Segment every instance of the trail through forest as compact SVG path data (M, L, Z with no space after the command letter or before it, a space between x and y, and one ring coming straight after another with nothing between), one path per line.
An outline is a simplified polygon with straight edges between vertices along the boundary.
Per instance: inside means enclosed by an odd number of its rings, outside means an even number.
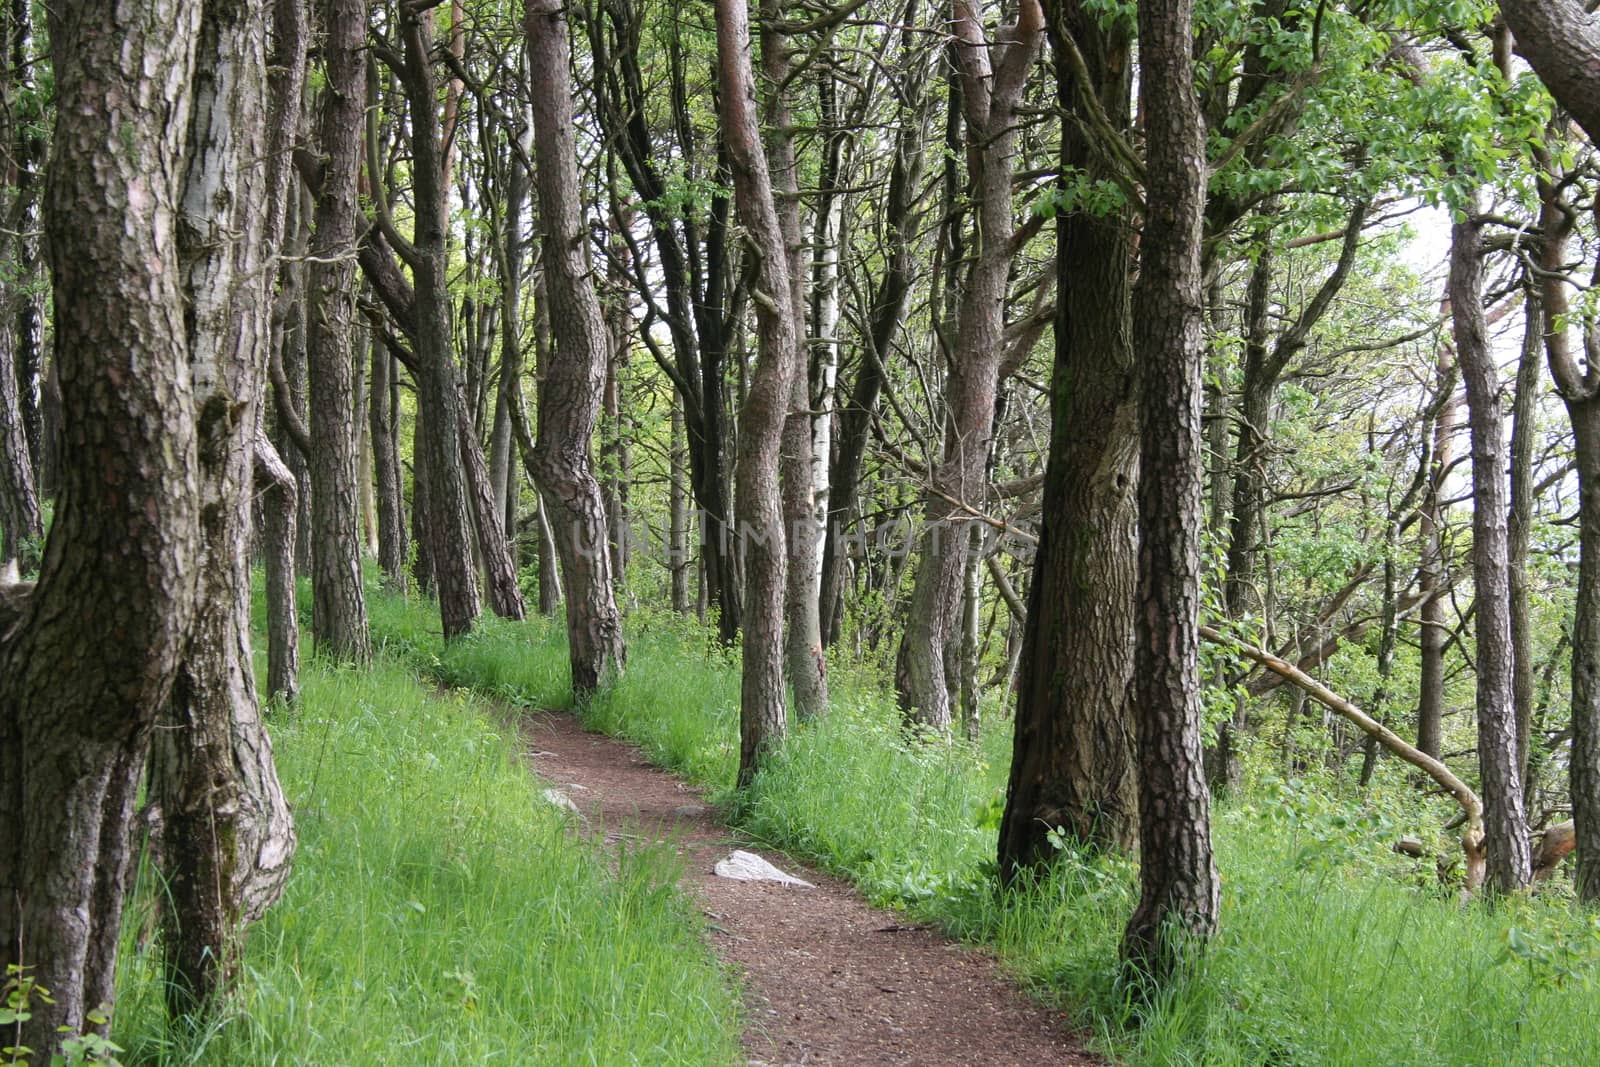
M534 769L570 799L610 844L671 841L684 863L684 888L693 893L709 921L713 948L744 981L747 1015L744 1047L751 1064L852 1064L985 1065L1100 1064L1068 1033L1061 1018L1024 997L1000 972L990 957L860 901L845 884L751 845L719 821L696 789L651 766L632 745L587 731L569 714L541 712L526 716L521 723ZM713 865L735 847L754 848L815 889L730 880L713 875Z

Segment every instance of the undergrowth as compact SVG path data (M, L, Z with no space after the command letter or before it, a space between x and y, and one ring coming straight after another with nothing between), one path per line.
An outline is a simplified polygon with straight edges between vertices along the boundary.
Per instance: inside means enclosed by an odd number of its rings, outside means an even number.
M1439 824L1438 809L1420 801L1394 767L1364 799L1329 780L1292 781L1260 772L1238 799L1214 811L1214 837L1224 890L1220 932L1199 967L1138 1009L1116 979L1117 944L1137 894L1132 861L1063 850L1048 877L1017 891L995 889L993 850L1009 756L1009 723L994 723L977 743L905 740L890 695L836 667L830 715L796 728L744 796L729 792L737 761L738 666L691 623L649 614L630 625L627 674L584 712L592 726L636 741L652 759L709 788L743 830L854 880L869 897L939 924L956 936L990 945L1029 987L1067 1013L1105 1052L1134 1064L1578 1064L1600 1060L1593 1013L1600 1008L1600 918L1549 897L1463 905L1427 870L1392 853L1395 836ZM446 651L430 633L432 608L391 598L373 605L376 630L440 677L530 707L566 705L566 655L559 628L542 619L519 625L493 621Z
M411 665L382 654L370 670L305 669L302 702L270 719L279 770L296 818L301 842L285 898L249 933L236 992L223 1015L201 1029L164 1023L158 960L142 939L157 888L147 872L128 924L115 1033L128 1064L717 1064L737 1061L739 1021L733 993L703 941L701 923L677 888L677 858L662 848L629 849L614 859L569 827L519 759L515 741L477 700L460 691L442 696L418 684Z

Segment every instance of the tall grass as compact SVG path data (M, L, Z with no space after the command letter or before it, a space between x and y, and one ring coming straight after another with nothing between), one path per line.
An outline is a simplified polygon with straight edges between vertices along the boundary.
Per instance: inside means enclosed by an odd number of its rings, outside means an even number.
M480 702L463 693L438 694L418 684L409 665L383 655L369 672L308 667L300 706L273 714L272 729L280 771L302 838L287 896L249 933L237 994L224 1017L197 1033L162 1023L162 986L152 953L130 945L123 958L116 1040L129 1050L125 1062L163 1064L713 1064L737 1061L739 1020L733 993L703 940L701 923L676 887L678 862L667 850L648 848L604 856L543 800L510 735ZM149 877L129 926L134 939L156 890Z
M1117 943L1136 897L1136 872L1130 860L1063 851L1049 876L1021 890L1002 892L993 886L993 847L1009 758L1008 723L992 724L979 743L906 741L888 695L868 675L834 674L834 708L825 719L798 727L744 796L727 792L736 768L738 668L691 625L649 615L631 625L627 676L585 711L592 725L638 742L651 758L712 789L745 831L851 878L870 896L992 947L1025 983L1069 1014L1105 1051L1134 1064L1582 1064L1600 1062L1600 918L1554 895L1497 904L1459 902L1431 872L1391 853L1396 835L1439 824L1438 808L1420 801L1397 772L1368 797L1343 796L1337 781L1287 781L1261 774L1240 798L1214 811L1214 834L1224 891L1220 932L1200 967L1139 1008L1116 978ZM419 636L426 610L392 600L377 612L381 632L405 640L412 656L452 681L532 706L564 704L567 666L560 635L549 623L493 624L447 651Z

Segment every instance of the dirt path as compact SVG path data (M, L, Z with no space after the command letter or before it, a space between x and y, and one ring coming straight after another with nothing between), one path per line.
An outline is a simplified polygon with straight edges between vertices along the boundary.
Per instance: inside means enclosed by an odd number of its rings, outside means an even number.
M1028 1000L1007 982L989 957L860 902L846 885L763 849L754 849L793 875L816 884L813 890L714 877L712 865L743 842L716 818L695 790L647 763L633 746L583 730L571 715L538 712L523 719L535 770L566 794L612 838L623 833L673 839L686 864L685 882L708 916L715 950L743 976L748 994L745 1050L752 1064L902 1064L998 1067L1101 1063L1067 1035L1060 1018Z

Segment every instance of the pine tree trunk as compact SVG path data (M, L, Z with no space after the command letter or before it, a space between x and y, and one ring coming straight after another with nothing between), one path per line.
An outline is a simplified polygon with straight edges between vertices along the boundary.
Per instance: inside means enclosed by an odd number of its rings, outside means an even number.
M198 604L184 655L151 755L151 795L163 813L162 867L168 904L163 913L163 946L169 1013L175 1018L209 1006L231 975L244 925L258 917L280 896L296 845L293 824L277 776L256 693L251 655L249 549L258 398L263 394L270 332L270 266L283 232L283 200L304 72L304 44L297 25L275 63L277 112L268 114L267 12L248 0L206 0L197 53L197 94L183 194L179 250L184 264L190 365L194 383L201 515Z
M51 1002L34 1002L32 1018L7 1033L45 1059L58 1050L61 1035L89 1028L85 1013L111 998L124 890L131 864L130 825L150 730L172 687L195 604L195 563L200 535L195 439L177 244L179 191L191 108L199 7L155 0L135 8L64 2L52 8L51 39L57 120L45 217L57 319L55 347L65 426L59 506L39 581L19 625L0 637L0 969L19 964L51 992Z
M1126 211L1101 218L1080 210L1058 219L1056 357L1051 387L1052 438L1045 476L1045 496L1029 606L1024 624L1012 769L998 855L1003 876L1040 864L1055 854L1047 836L1059 826L1076 840L1131 852L1139 839L1134 727L1128 700L1133 670L1137 548L1139 432L1130 296L1134 250ZM1078 0L1069 0L1054 11L1053 39L1070 32L1098 84L1092 87L1110 121L1126 127L1131 105L1130 39L1126 31L1104 31ZM1063 165L1099 173L1099 165L1082 136L1063 137ZM1062 106L1074 107L1077 90L1065 62L1057 67Z
M1190 0L1152 0L1139 6L1138 22L1146 133L1146 217L1141 237L1138 281L1134 295L1134 353L1142 372L1139 514L1140 554L1134 685L1139 759L1140 899L1123 936L1122 956L1129 969L1161 981L1209 938L1217 921L1218 883L1210 842L1209 799L1201 758L1198 641L1203 458L1201 429L1203 338L1200 251L1206 172L1202 123L1194 95Z
M311 509L313 611L312 634L317 648L340 660L365 662L371 653L361 568L353 366L357 184L366 93L366 0L327 0L324 47L326 78L317 135L324 163L307 279L306 345L309 370Z
M820 564L822 528L817 524L813 456L813 423L810 399L809 348L802 333L807 314L805 249L800 220L800 194L793 134L794 118L785 93L791 78L791 42L782 30L783 6L778 0L762 0L761 57L762 77L767 86L765 113L765 141L777 217L787 266L788 290L773 297L787 299L794 340L793 365L788 372L789 391L779 458L786 558L784 608L787 623L784 650L785 673L793 694L796 715L805 720L825 713L828 705L827 668L821 635L819 588L815 582Z
M1512 695L1516 727L1518 771L1524 786L1524 815L1531 818L1534 801L1534 784L1528 777L1534 697L1534 644L1530 616L1530 587L1527 569L1534 509L1534 442L1538 435L1537 416L1545 328L1541 305L1535 294L1529 291L1524 301L1524 335L1514 394L1510 449L1508 535L1509 626L1513 660Z

